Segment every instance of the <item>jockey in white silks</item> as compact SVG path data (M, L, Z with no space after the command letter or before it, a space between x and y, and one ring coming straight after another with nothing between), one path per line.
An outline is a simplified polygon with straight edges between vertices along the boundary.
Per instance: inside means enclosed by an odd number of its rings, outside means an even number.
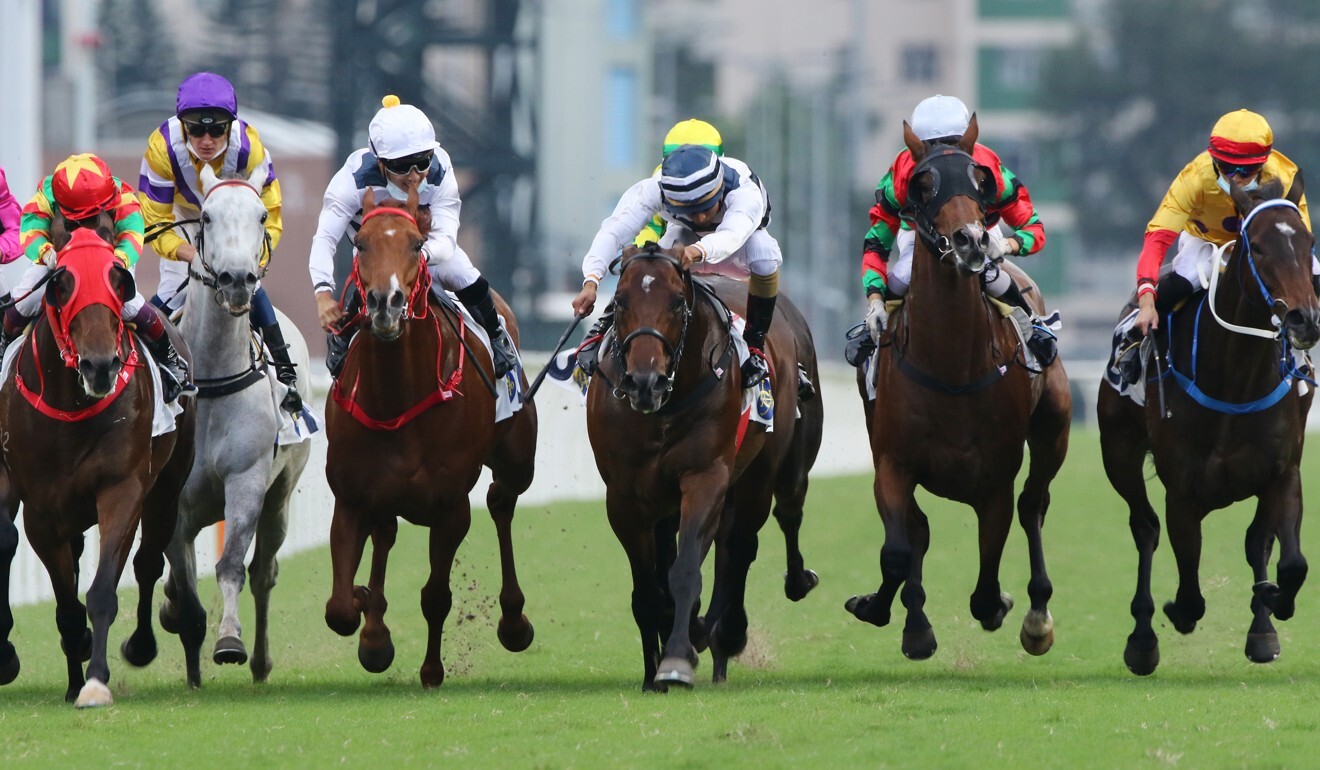
M388 95L368 126L369 146L353 152L327 186L309 258L309 268L320 321L329 334L326 365L337 378L354 326L337 333L334 325L347 314L350 318L362 300L350 286L341 305L337 297L333 258L338 243L350 229L360 228L364 193L370 188L379 202L385 196L405 201L411 188L417 191L419 208L429 210L431 226L422 248L434 287L451 290L486 331L491 342L493 363L497 380L518 366L517 350L500 321L488 283L457 242L461 202L451 159L436 140L433 124L417 106L401 104L396 96Z

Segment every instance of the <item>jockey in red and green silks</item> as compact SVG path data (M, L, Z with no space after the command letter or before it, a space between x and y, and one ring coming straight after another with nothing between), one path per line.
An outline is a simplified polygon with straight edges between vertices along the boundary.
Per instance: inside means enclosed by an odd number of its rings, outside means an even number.
M877 339L888 321L883 300L906 295L916 234L901 220L900 212L908 201L908 188L915 165L910 150L903 149L875 189L876 204L870 209L871 226L865 236L862 259L862 283L869 302L867 322L873 337ZM993 150L977 142L971 154L976 163L992 171L996 195L986 211L987 228L991 238L992 259L1008 255L1025 256L1038 252L1046 242L1044 228L1025 184L1006 168ZM960 140L968 127L971 116L965 105L957 97L938 95L919 102L912 115L909 126L924 143L953 144ZM1006 272L997 270L997 275L985 284L986 293L1022 309L1036 327L1038 319ZM1055 352L1053 335L1041 327L1032 332L1028 344L1044 364L1052 360ZM1013 230L1012 235L1002 236L997 225L1002 221ZM891 255L896 246L899 254Z
M55 268L57 255L52 235L57 216L64 231L101 226L108 215L114 227L110 236L116 257L132 272L139 260L144 242L143 218L133 188L113 175L103 160L92 153L69 156L57 166L54 173L42 181L36 194L23 209L20 238L23 251L33 262L12 292L16 302L5 312L3 325L5 342L17 337L30 320L39 314L44 293L36 290L37 285ZM186 364L179 357L159 316L135 290L134 296L124 303L122 318L134 323L146 347L161 366L165 401L173 401L186 386Z

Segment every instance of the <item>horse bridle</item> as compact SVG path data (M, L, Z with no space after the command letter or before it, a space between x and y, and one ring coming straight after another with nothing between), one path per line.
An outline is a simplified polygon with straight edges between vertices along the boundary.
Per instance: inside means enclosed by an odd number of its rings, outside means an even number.
M687 290L690 286L688 273L677 259L666 253L650 250L636 253L620 266L619 271L620 278L634 260L640 259L653 260L662 260L672 265L682 278L685 288L683 293L684 307L677 345L656 328L647 326L636 329L627 335L614 349L613 356L624 375L627 374L626 353L633 341L640 337L649 336L659 340L670 358L670 364L665 374L668 383L666 390L672 392L675 382L675 375L685 347L688 327L693 313ZM627 396L617 384L612 391L612 395L620 400Z
M223 296L218 283L218 274L206 259L205 238L205 224L203 219L178 221L175 225L191 223L199 223L196 238L197 257L189 264L188 273L190 279L195 278L208 288L213 290L213 300L217 305L224 306ZM270 234L263 226L263 253L257 257L260 272L257 277L258 281L265 277L273 257ZM254 193L260 198L261 193L245 180L237 179L227 179L219 182L207 191L207 197L218 188L225 186L240 186ZM199 273L193 267L200 264L206 275Z
M929 152L913 169L909 179L914 180L920 175L930 173L933 179L932 198L921 205L913 201L909 190L908 202L900 211L900 217L911 225L913 229L943 262L955 251L949 238L939 233L936 227L935 218L946 203L956 196L967 196L978 202L983 212L988 210L988 195L976 178L977 169L990 174L990 170L977 162L970 154L953 145L937 145L930 148ZM987 221L983 213L982 225Z
M1207 303L1215 320L1226 329L1242 334L1270 339L1279 339L1286 336L1280 315L1276 312L1276 305L1287 305L1283 301L1275 298L1259 275L1252 253L1251 241L1248 235L1248 227L1258 212L1271 208L1288 208L1300 214L1300 207L1286 199L1281 198L1263 201L1244 216L1239 227L1242 248L1240 258L1249 268L1263 299L1274 318L1276 329L1272 331L1233 324L1221 318L1216 309L1214 299L1218 283L1219 267L1222 262L1222 254L1232 243L1222 245L1216 249L1210 267Z

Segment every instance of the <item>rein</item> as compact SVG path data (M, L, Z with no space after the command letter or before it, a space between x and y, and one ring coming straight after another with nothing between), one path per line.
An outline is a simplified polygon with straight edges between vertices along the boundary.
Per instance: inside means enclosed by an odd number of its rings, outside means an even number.
M128 339L129 352L109 394L85 408L76 410L64 410L53 406L44 399L45 389L44 369L40 357L37 339L38 334L35 329L30 334L32 355L36 367L38 390L34 391L29 388L21 374L20 365L24 348L20 349L13 364L16 388L28 403L40 413L47 417L65 422L79 422L98 415L110 407L126 389L128 383L141 363L141 358L131 334ZM52 325L51 329L62 357L68 363L68 351L56 326ZM121 349L123 344L123 325L121 321L116 345ZM74 362L69 368L76 368L76 352Z

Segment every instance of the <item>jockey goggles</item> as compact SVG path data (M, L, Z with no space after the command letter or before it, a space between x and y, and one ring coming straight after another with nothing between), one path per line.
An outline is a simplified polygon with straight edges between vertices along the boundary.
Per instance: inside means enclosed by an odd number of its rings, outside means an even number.
M230 129L230 122L204 124L190 121L182 121L184 128L189 135L195 138L199 138L205 135L208 135L213 138L219 138L226 135Z
M381 163L388 172L402 177L415 170L420 173L425 174L429 171L434 155L432 149L414 154L392 159L381 159Z
M1230 165L1221 161L1215 161L1220 172L1227 177L1237 177L1248 178L1253 177L1261 171L1263 164Z

